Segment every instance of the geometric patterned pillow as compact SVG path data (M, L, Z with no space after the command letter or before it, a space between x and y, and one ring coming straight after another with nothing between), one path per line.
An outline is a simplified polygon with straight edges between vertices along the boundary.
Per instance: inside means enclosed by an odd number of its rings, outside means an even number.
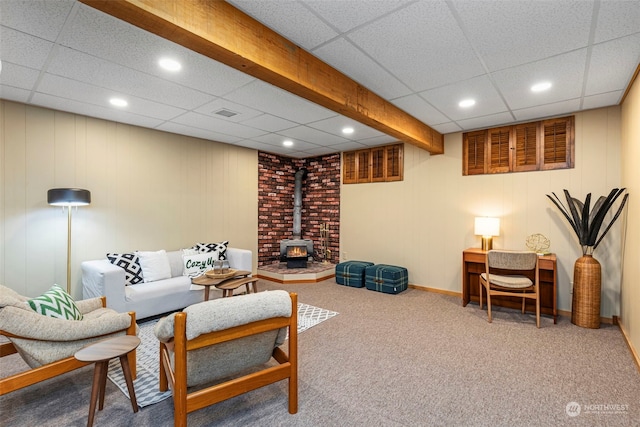
M36 298L28 300L29 306L35 311L40 314L51 317L69 320L82 320L83 316L70 295L57 285L53 285L47 292Z
M142 271L138 255L134 253L124 253L120 254L116 253L107 253L106 255L108 259L112 264L122 268L125 270L125 285L133 285L143 281Z
M192 248L201 253L212 252L217 251L219 254L219 260L227 260L227 247L230 241L224 241L217 243L198 243Z

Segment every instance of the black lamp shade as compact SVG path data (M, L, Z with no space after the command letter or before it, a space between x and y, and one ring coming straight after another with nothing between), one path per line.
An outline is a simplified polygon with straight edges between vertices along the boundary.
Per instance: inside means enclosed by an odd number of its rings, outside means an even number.
M89 190L74 188L57 188L48 190L47 197L48 204L56 206L78 206L89 205L91 202L91 194Z

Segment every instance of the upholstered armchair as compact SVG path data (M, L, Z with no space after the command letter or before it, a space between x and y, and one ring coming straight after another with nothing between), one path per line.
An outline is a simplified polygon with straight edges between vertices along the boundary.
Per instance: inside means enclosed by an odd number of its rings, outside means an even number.
M199 303L161 319L155 327L155 333L160 341L160 390L165 392L169 386L173 393L175 426L186 426L189 413L269 384L288 379L288 409L291 414L297 413L297 294L279 290L263 292L213 300ZM289 332L287 353L280 348L286 339ZM188 388L197 386L198 390L190 394ZM278 364L267 364L272 357Z
M127 334L134 335L138 332L135 320L135 313L119 313L105 307L106 302L104 297L78 301L76 305L82 314L82 320L68 320L46 316L33 311L27 302L29 298L21 295L9 288L0 285L0 335L7 337L0 342L0 358L17 352L31 369L8 377L0 379L0 395L19 389L87 365L87 363L76 360L73 356L75 352L90 343L110 336ZM135 378L135 352L131 352L129 361Z

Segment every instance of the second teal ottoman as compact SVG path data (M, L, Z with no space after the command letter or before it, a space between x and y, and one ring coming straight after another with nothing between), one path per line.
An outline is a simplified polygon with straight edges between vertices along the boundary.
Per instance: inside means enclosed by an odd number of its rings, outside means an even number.
M372 266L366 267L365 272L365 285L367 289L390 294L397 294L407 289L408 285L408 272L406 268L397 266L382 264L377 264Z

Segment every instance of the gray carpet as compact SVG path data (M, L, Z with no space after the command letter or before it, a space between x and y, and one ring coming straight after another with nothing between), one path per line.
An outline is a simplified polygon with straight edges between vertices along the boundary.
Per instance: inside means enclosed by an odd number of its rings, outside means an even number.
M298 292L300 301L341 313L299 336L299 412L295 416L287 413L286 383L271 385L189 415L189 426L563 426L640 426L640 374L617 327L605 325L598 331L576 327L565 317L555 326L549 317L542 318L541 329L535 329L535 317L510 310L495 309L493 324L486 322L486 313L472 303L463 309L459 298L410 289L398 295L389 295L337 285L332 279L318 284L284 285L261 281L259 289L282 289ZM0 425L5 426L86 426L91 380L91 367L0 397ZM111 382L107 382L105 409L96 416L95 425L172 426L172 403L170 399L142 409L134 415L127 399ZM11 356L0 361L3 377L21 364ZM572 401L579 405L580 412L577 416ZM568 404L573 412L567 413Z

